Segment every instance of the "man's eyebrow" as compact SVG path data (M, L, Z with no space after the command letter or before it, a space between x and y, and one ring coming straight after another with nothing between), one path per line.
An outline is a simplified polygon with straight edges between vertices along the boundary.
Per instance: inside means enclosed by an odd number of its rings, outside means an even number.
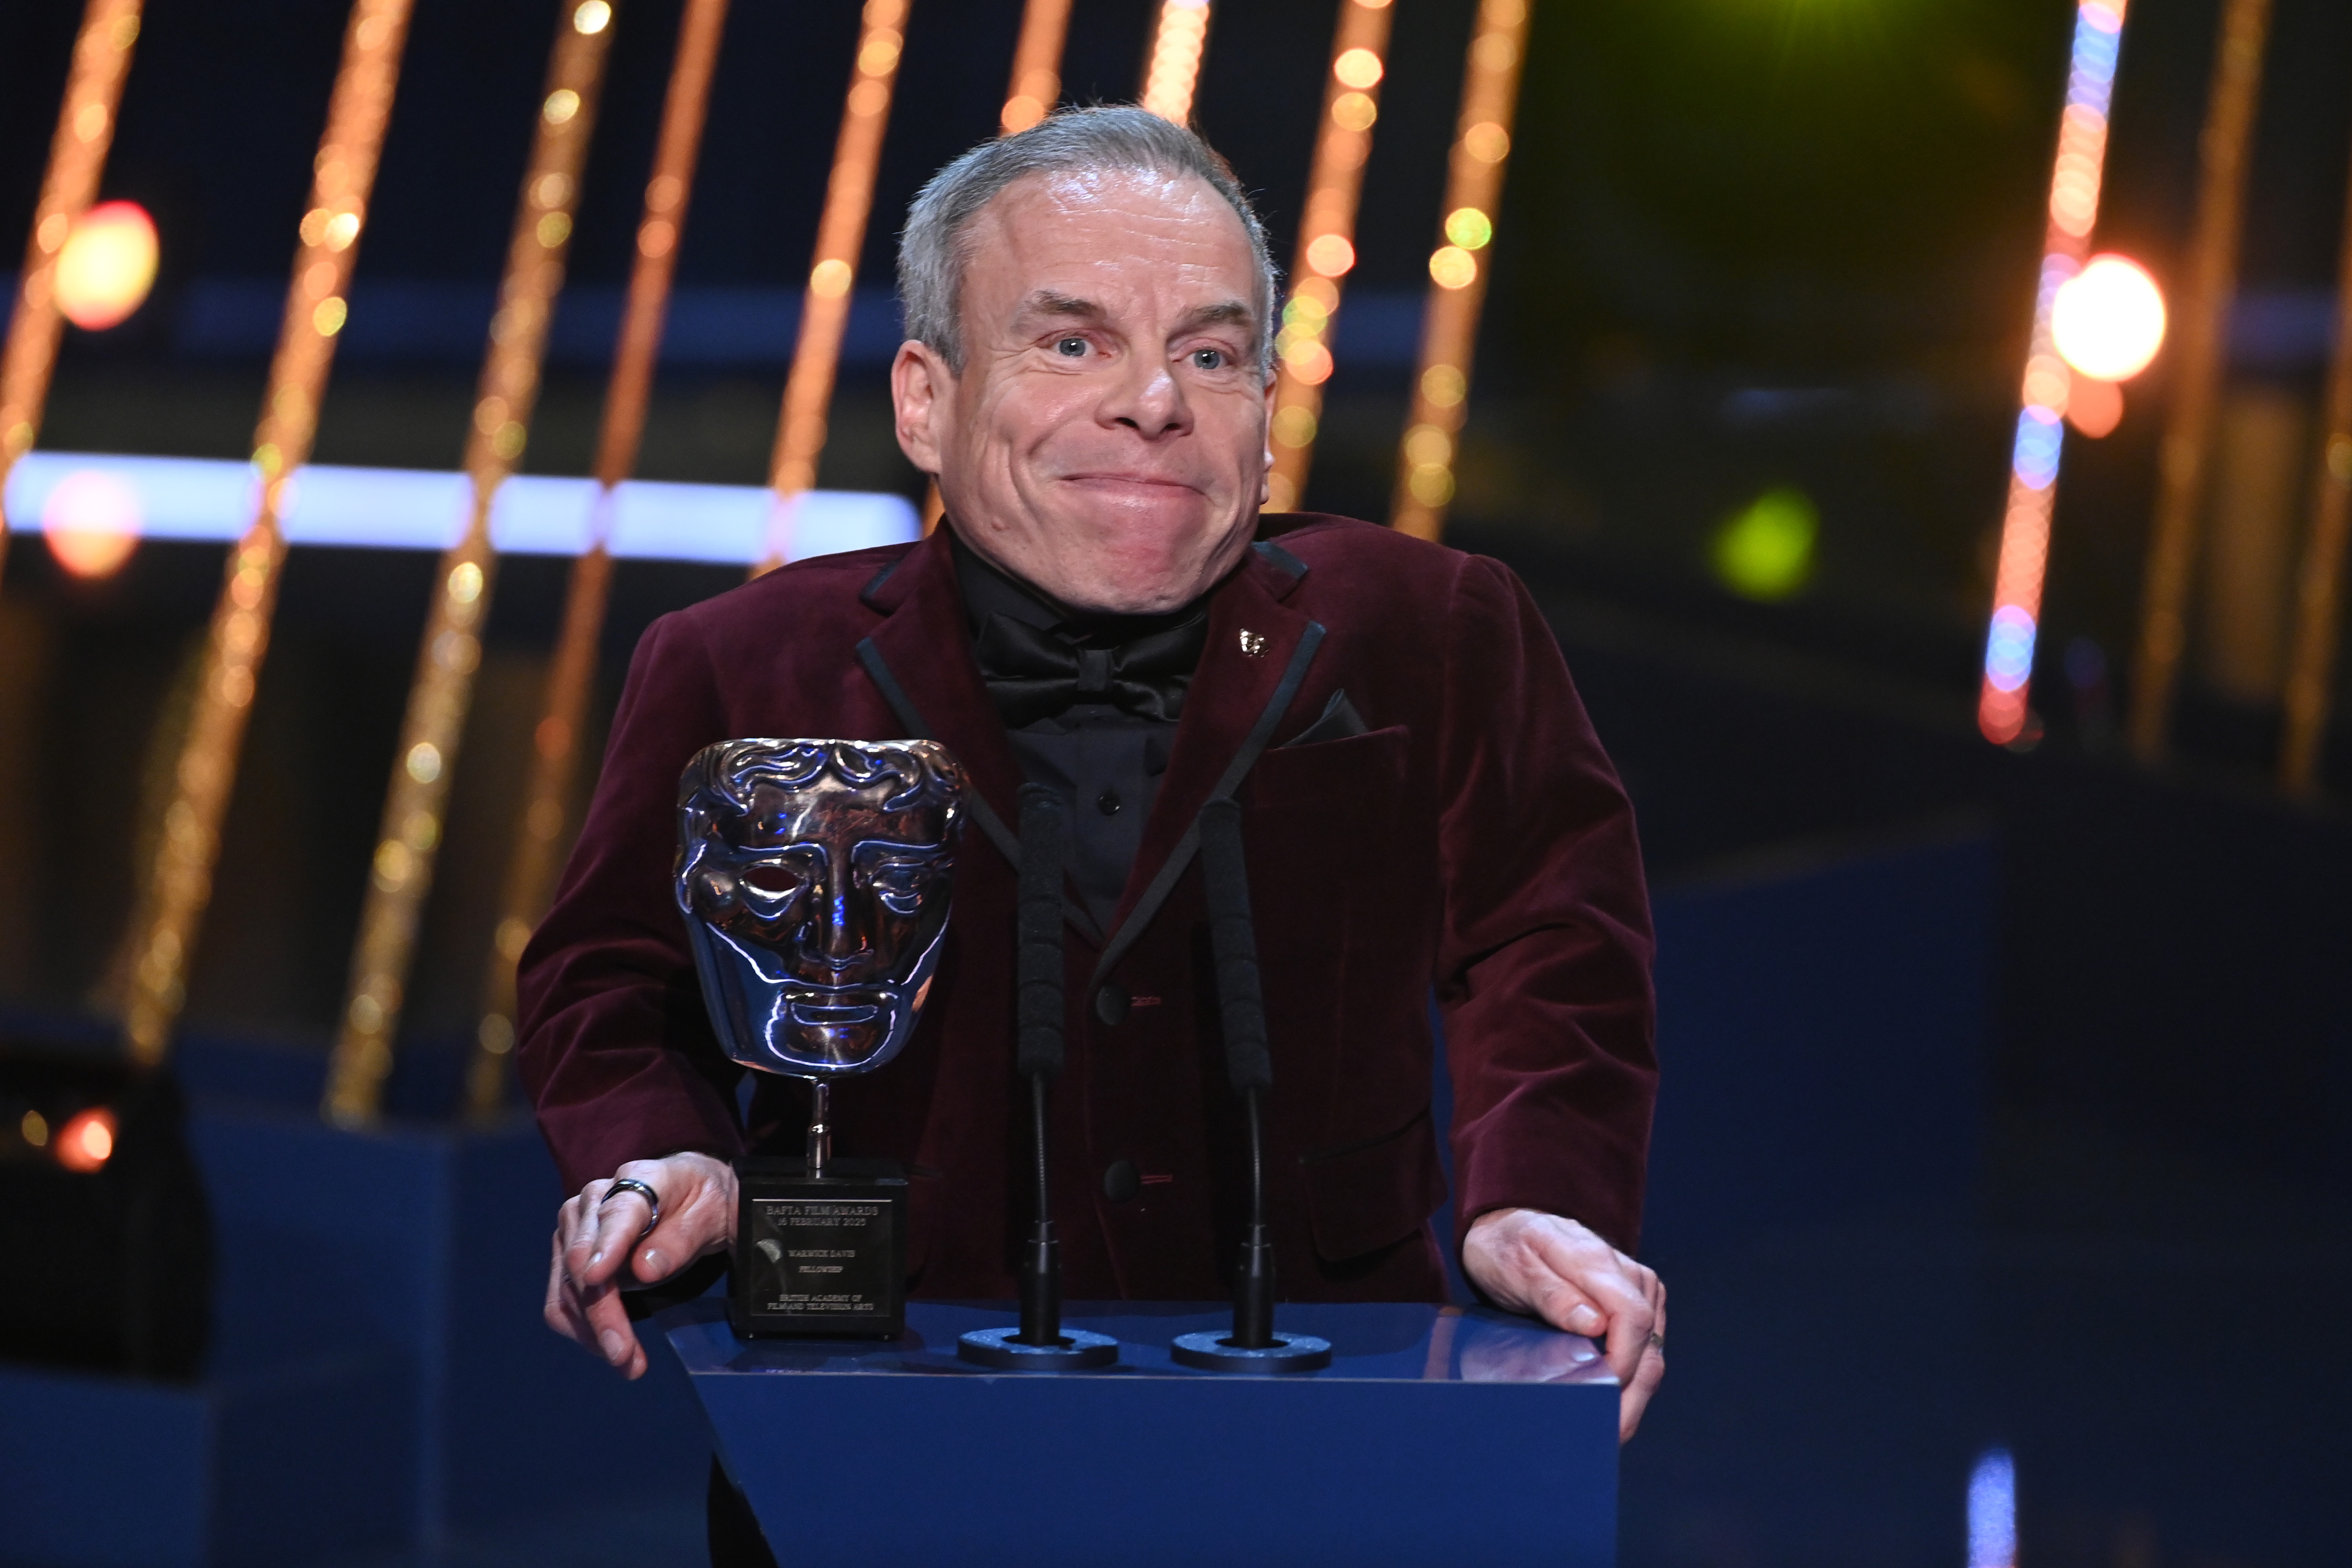
M1069 317L1098 321L1108 314L1102 306L1096 301L1041 289L1032 293L1023 302L1020 314L1026 316Z
M1201 307L1188 313L1181 324L1181 331L1213 325L1241 325L1255 333L1259 325L1256 310L1238 299Z

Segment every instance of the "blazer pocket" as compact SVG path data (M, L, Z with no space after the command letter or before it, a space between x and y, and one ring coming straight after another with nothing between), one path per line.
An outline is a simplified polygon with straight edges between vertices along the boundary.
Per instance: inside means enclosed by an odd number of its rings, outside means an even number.
M1405 1238L1420 1228L1444 1201L1445 1190L1429 1107L1425 1104L1405 1125L1371 1140L1302 1156L1316 1251L1324 1260L1336 1262L1365 1255Z
M1266 751L1258 757L1248 776L1244 805L1259 808L1307 807L1320 809L1335 821L1366 828L1383 828L1404 787L1410 731L1399 724L1340 739L1291 744Z

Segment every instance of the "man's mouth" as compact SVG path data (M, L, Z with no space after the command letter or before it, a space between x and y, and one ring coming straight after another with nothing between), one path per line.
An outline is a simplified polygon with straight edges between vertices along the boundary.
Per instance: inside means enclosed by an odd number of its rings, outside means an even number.
M1065 481L1083 485L1147 489L1198 493L1199 487L1182 479L1163 475L1113 472L1082 472L1065 476Z

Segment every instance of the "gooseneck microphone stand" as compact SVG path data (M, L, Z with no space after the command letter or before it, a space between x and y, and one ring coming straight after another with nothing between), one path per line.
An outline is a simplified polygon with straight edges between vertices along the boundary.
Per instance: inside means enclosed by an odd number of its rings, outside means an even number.
M1237 805L1231 797L1218 797L1204 805L1199 816L1199 850L1206 893L1229 1081L1245 1107L1250 1168L1249 1214L1236 1277L1234 1327L1229 1337L1210 1331L1181 1335L1171 1344L1171 1357L1181 1364L1208 1370L1256 1373L1304 1372L1328 1365L1332 1352L1328 1342L1315 1336L1281 1332L1273 1327L1276 1268L1265 1219L1262 1099L1271 1089L1271 1063L1260 973Z
M1047 1154L1047 1085L1065 1059L1064 886L1066 862L1067 809L1049 789L1033 783L1019 791L1019 872L1017 914L1017 1069L1029 1082L1035 1187L1034 1218L1020 1263L1020 1322L1017 1327L975 1331L961 1337L958 1352L962 1359L999 1370L1071 1371L1109 1365L1118 1358L1118 1342L1111 1337L1061 1326L1060 1249L1051 1217Z

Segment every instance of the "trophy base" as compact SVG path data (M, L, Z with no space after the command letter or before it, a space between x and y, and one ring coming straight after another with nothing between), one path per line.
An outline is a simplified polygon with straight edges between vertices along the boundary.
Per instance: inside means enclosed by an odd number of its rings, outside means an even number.
M734 1162L739 1183L739 1224L729 1314L735 1333L743 1338L801 1337L896 1338L904 1332L908 1185L896 1162L845 1159L831 1162L824 1177L809 1178L800 1160L749 1157Z
M1280 1373L1313 1371L1328 1366L1333 1358L1331 1343L1317 1336L1276 1331L1273 1345L1256 1349L1234 1346L1227 1335L1213 1330L1181 1335L1172 1342L1170 1355L1179 1364L1202 1370L1249 1373Z
M1021 1331L1017 1325L967 1332L959 1339L958 1354L962 1360L999 1371L1066 1372L1093 1369L1115 1364L1118 1357L1118 1341L1108 1336L1066 1327L1059 1344L1034 1345L1018 1342L1013 1337Z

